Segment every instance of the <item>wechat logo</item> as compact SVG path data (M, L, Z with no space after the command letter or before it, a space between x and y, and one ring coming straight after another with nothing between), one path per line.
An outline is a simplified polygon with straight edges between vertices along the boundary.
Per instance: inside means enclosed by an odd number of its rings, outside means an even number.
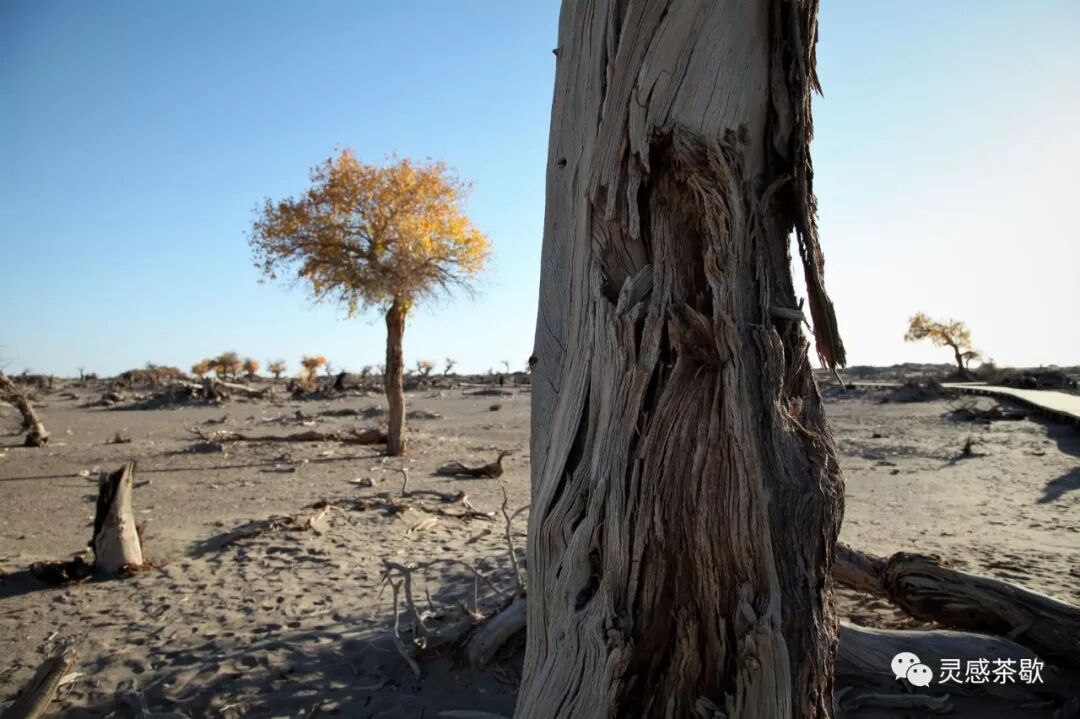
M910 652L901 652L894 656L891 663L891 668L897 680L905 679L914 686L925 687L930 685L933 679L933 671L926 665L922 663L918 656Z

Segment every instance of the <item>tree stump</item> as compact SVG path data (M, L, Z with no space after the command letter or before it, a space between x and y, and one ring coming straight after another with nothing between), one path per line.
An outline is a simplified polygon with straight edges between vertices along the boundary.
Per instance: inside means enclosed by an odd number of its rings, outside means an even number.
M106 575L115 575L126 569L142 567L144 563L141 541L132 510L132 498L136 464L133 460L118 471L101 474L93 534L91 542L95 557L94 565L97 572Z
M29 400L6 375L0 372L0 397L14 405L21 412L23 419L23 426L28 432L25 439L25 446L42 447L48 442L49 435L43 424L37 416Z

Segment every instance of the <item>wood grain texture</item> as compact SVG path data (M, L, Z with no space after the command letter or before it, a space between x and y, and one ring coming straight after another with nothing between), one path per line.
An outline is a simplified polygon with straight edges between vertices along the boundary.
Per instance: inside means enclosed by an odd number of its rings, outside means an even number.
M962 630L1003 636L1036 652L1046 661L1074 667L1080 666L1080 608L1004 580L962 571L946 566L936 557L904 552L896 553L886 559L867 554L838 543L833 575L837 582L854 589L887 598L915 618Z
M548 171L546 219L534 370L527 656L516 714L520 717L713 716L713 706L733 717L817 717L830 713L835 632L829 571L843 503L839 471L799 323L775 308L796 309L788 237L796 236L806 272L819 353L828 365L843 363L843 350L821 279L808 151L816 3L761 0L650 2L566 0L562 9Z
M105 575L115 575L126 569L141 568L144 564L141 542L132 508L132 499L136 468L135 462L128 462L123 468L111 473L102 473L100 478L93 533L91 544L95 557L94 562L95 570Z

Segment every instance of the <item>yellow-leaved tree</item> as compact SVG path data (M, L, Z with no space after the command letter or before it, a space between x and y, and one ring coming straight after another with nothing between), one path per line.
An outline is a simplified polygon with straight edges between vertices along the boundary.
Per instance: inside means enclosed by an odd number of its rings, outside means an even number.
M310 186L303 194L276 202L268 199L258 211L250 239L257 265L269 280L288 275L309 285L315 300L339 302L351 316L367 308L377 308L385 314L387 338L384 384L389 404L388 455L404 454L403 336L407 314L417 303L457 286L467 288L471 279L484 267L489 256L489 241L466 217L463 206L471 187L443 163L434 161L418 162L390 157L382 166L361 162L349 148L312 169Z
M908 342L929 339L935 346L947 346L954 351L954 360L961 375L966 375L968 362L979 359L979 353L973 349L971 333L967 326L961 321L951 319L943 321L934 321L921 311L909 319L909 326L904 338Z

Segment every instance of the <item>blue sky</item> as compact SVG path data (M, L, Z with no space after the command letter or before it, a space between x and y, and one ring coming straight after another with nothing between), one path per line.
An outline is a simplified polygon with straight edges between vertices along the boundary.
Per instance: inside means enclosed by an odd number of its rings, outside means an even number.
M0 1L0 354L10 370L116 372L151 361L187 367L202 357L231 349L262 360L317 352L352 370L383 361L384 326L374 314L348 321L334 306L312 306L302 289L260 284L245 241L254 206L263 198L294 194L305 186L308 168L346 144L371 161L390 153L443 159L476 184L469 214L494 241L494 259L475 299L459 296L418 311L405 333L406 360L456 358L464 370L482 371L508 360L519 368L532 351L558 7L557 1L371 2L40 2ZM1080 5L1072 0L1021 3L974 0L897 4L831 0L822 7L819 70L825 93L815 104L817 186L828 277L852 363L949 360L947 352L901 342L906 318L916 310L968 320L980 348L1003 364L1080 363L1080 334L1072 317L1080 248L1075 192L1080 143L1074 129L1080 98Z

